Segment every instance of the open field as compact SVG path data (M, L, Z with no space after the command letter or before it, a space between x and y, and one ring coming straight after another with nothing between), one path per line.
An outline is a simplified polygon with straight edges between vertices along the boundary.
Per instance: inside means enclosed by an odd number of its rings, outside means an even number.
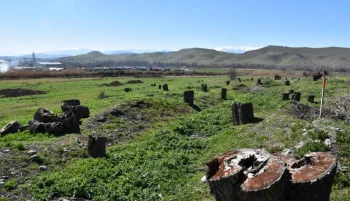
M56 113L61 113L60 101L70 99L79 99L82 105L88 106L90 110L90 118L84 119L81 126L81 134L68 134L60 136L45 134L31 134L25 131L0 137L0 177L9 175L10 179L0 186L0 201L11 200L52 200L63 197L75 197L93 200L214 200L207 185L200 181L205 172L201 171L205 163L220 153L236 148L263 148L273 153L289 149L299 156L312 151L325 151L329 149L322 141L324 134L334 136L338 144L330 149L340 158L341 168L337 172L331 196L332 201L350 200L350 174L346 171L350 166L350 125L343 121L329 118L305 120L293 115L291 111L292 101L282 101L281 94L292 89L301 93L301 103L318 108L321 91L321 82L303 78L290 80L292 86L284 86L284 80L263 79L263 85L256 86L257 77L251 82L250 75L269 76L274 74L256 74L252 73L241 77L241 84L236 79L226 86L227 76L215 76L144 78L117 77L89 78L56 78L9 80L0 80L0 89L20 88L44 91L47 94L0 98L0 127L13 120L18 120L23 126L33 119L34 112L41 107L48 109ZM260 121L249 124L236 126L232 124L231 106L233 102L253 102L254 114ZM336 97L348 96L350 91L350 77L333 76L328 78L325 99L326 104ZM90 158L86 152L86 139L89 134L108 137L107 157L99 159ZM95 117L114 106L125 113L121 116L108 116L107 122L95 122ZM190 87L195 93L194 104L202 110L196 110L183 102L183 93ZM39 162L30 162L27 151L35 148L41 158ZM221 87L227 87L227 101L220 98ZM307 94L315 94L317 103L307 103ZM108 87L104 85L117 80L125 85ZM158 90L158 85L168 83L169 91ZM201 92L202 83L208 84L209 92ZM144 83L126 84L127 81L137 79ZM46 171L39 170L40 164L49 167ZM100 92L104 92L104 99L98 99ZM131 93L123 90L127 87L132 89ZM300 76L301 71L289 76ZM301 141L304 145L298 148Z

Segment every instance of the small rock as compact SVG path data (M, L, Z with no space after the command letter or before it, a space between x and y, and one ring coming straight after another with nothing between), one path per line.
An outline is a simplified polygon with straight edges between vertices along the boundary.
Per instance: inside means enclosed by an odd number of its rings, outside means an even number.
M36 155L37 153L37 151L33 150L29 150L28 153L30 156Z
M329 147L332 145L330 144L332 144L330 139L326 139L324 142L325 145Z
M202 184L203 183L207 183L208 182L207 177L208 176L203 176L201 179Z
M5 183L6 182L1 182L0 180L0 187L4 185Z
M41 161L40 156L36 155L34 155L29 158L34 162L40 162Z
M40 166L39 169L43 171L47 170L47 166Z
M8 180L10 178L7 176L2 176L1 179L4 180Z
M5 183L5 180L4 179L0 179L0 183Z
M9 153L11 151L9 149L5 149L4 151L3 149L3 153Z
M303 129L304 133L306 130L307 129Z
M295 148L298 149L304 146L305 144L305 142L299 142L296 146L295 144Z

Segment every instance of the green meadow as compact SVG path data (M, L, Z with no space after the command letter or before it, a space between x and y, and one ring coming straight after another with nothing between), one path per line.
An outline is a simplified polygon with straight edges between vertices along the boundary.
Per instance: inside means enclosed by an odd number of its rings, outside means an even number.
M0 187L0 201L11 200L51 200L57 198L77 197L92 200L177 200L185 201L202 200L214 200L207 185L200 182L205 174L202 170L206 162L221 153L232 149L245 148L262 148L274 153L289 149L299 156L312 151L327 151L328 147L323 144L322 139L331 132L336 134L337 145L334 151L339 158L343 171L338 171L332 188L331 200L335 201L350 200L350 176L346 169L350 167L350 126L346 122L329 118L307 120L299 118L290 111L294 101L282 101L281 94L292 89L301 93L301 103L318 108L321 94L321 80L313 82L311 78L290 79L291 86L285 86L284 80L263 79L263 85L256 86L257 77L252 81L247 77L241 77L242 83L234 80L226 86L227 76L207 77L117 78L68 78L9 80L0 80L0 89L11 88L20 88L44 91L47 94L16 97L0 97L0 128L15 119L23 125L33 119L33 115L38 108L45 108L57 114L61 113L61 101L69 99L79 99L82 105L89 106L91 118L83 119L80 134L68 134L61 136L55 136L51 134L31 134L25 131L0 137L0 151L7 149L11 151L1 156L0 176L9 176L10 180ZM231 107L233 102L253 103L255 117L262 120L258 122L244 125L233 125ZM85 143L77 142L77 138L84 140L89 135L105 136L110 139L107 148L107 157L96 159L87 156ZM327 82L325 104L337 97L350 95L350 78L342 76L330 76ZM92 118L115 106L130 114L129 118L113 117L109 121L89 127ZM187 90L193 90L195 94L194 104L202 111L195 110L183 101L183 93ZM41 159L40 163L30 162L27 152L31 149L37 150ZM226 100L221 99L220 91L223 87L228 89ZM307 94L313 94L317 103L307 103ZM125 85L119 86L103 86L117 80ZM169 91L158 90L158 85L168 84ZM209 92L201 92L201 84L207 84ZM132 84L125 84L130 80L140 80L144 83ZM46 171L39 171L40 164L49 167ZM143 106L135 109L134 105L141 102ZM302 148L295 147L301 142L305 143ZM132 92L125 92L123 88L131 88ZM104 93L104 98L98 99L100 93Z

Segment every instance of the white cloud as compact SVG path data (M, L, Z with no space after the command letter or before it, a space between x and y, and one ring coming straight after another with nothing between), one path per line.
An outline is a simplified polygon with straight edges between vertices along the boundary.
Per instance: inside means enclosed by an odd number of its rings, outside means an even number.
M226 52L241 53L245 53L243 52L259 49L263 47L264 46L226 46L222 47L218 47L214 48L215 50L220 51Z

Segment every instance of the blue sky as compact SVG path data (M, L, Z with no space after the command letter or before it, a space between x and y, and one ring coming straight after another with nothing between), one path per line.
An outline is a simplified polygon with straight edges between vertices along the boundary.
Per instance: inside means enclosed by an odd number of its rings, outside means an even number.
M333 46L350 47L350 11L350 1L342 0L287 0L180 0L40 0L0 0L0 55L11 55L23 53L73 49L119 50L124 49L163 49L176 50L184 48L197 47L222 49L225 47L229 49L250 49L270 45L321 47Z

